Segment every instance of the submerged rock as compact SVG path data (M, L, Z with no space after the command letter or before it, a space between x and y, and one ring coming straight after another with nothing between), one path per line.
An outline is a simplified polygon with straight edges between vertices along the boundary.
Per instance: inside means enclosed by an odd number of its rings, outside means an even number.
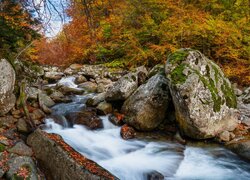
M245 159L249 161L250 161L250 140L244 140L240 141L237 141L228 143L227 146L227 147L240 156Z
M165 69L169 84L170 89L176 112L176 118L180 128L181 132L190 137L196 139L205 139L214 137L224 131L233 131L237 125L237 115L236 111L237 103L235 94L230 82L224 75L220 68L214 63L198 51L187 49L182 49L169 56Z
M123 120L124 116L123 114L115 113L113 114L111 114L108 119L109 119L110 122L117 126L121 126L124 124Z
M122 138L126 140L135 138L136 134L136 133L133 127L131 127L126 124L122 126L121 129L120 133Z
M144 84L139 87L125 102L122 108L122 113L125 114L125 122L139 130L151 130L156 128L165 118L166 112L168 105L170 99L168 86L166 78L163 75L157 74L151 78Z
M164 180L164 175L163 175L157 171L153 171L149 173L147 173L146 178L148 180Z
M96 129L103 128L103 124L101 119L97 116L96 111L95 111L91 109L86 109L86 110L79 112L71 112L65 116L71 126L75 125L73 124L78 124L83 125L89 128L90 129Z
M0 116L3 115L7 114L14 106L16 101L16 98L14 94L13 93L15 82L16 77L15 76L15 72L12 66L8 61L4 59L0 59L0 99Z

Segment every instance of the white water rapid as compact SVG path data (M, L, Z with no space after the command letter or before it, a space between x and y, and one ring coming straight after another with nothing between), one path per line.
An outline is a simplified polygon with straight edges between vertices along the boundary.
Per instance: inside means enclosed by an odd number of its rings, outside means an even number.
M104 125L104 128L100 130L89 130L83 126L79 125L75 125L72 127L67 127L67 123L64 123L64 126L58 124L51 118L46 119L46 131L50 133L55 133L61 135L65 141L77 151L96 162L103 167L108 170L120 179L125 180L146 180L151 172L158 172L164 175L164 179L174 180L177 179L185 179L230 180L239 180L250 179L250 164L242 160L230 151L222 147L215 145L205 145L189 144L185 146L179 144L175 142L167 141L153 141L144 139L130 140L123 140L120 136L120 128L110 123L107 116L101 117ZM90 95L86 95L82 96L72 96L73 102L58 104L53 107L53 114L62 116L73 111L79 111L85 107L86 96L92 96ZM67 82L73 80L68 78L63 80L63 83L76 88L78 87Z

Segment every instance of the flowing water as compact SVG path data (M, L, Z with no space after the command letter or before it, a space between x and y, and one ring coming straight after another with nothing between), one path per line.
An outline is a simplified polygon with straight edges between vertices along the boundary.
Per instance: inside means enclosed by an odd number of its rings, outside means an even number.
M61 135L65 141L77 151L87 157L93 160L122 180L140 180L147 179L149 173L158 172L164 175L165 179L206 179L210 180L215 179L228 179L232 180L239 179L239 180L250 179L250 164L242 160L230 151L217 145L205 145L201 146L196 144L189 144L185 146L171 141L154 141L143 139L125 141L120 136L120 128L110 123L107 116L102 116L101 118L105 127L100 130L89 130L85 127L80 125L75 125L72 127L67 127L67 121L63 118L66 122L61 125L55 123L54 119L50 118L46 119L46 131L50 133L55 133ZM87 97L93 95L89 94L88 95L78 96L73 96L72 98L73 102L59 104L53 107L53 114L63 117L65 114L85 108L85 104ZM72 81L72 79L66 78L62 80L65 82Z

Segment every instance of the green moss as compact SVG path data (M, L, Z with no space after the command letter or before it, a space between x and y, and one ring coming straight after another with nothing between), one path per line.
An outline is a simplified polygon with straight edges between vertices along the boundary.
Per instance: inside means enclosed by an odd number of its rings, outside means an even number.
M212 67L215 73L215 77L216 85L218 83L220 74L218 68L214 65L212 65Z
M177 66L170 74L172 81L174 84L183 84L186 80L187 78L183 73L184 70L186 65L184 64L180 64L182 65Z
M207 76L208 80L202 75L200 73L198 70L192 69L199 77L199 78L202 82L204 85L204 86L208 88L211 94L214 105L213 104L213 109L215 112L219 112L221 108L222 102L222 98L218 95L218 91L215 84L213 80L210 76Z
M168 58L168 62L172 64L180 64L184 59L185 61L185 59L188 55L189 54L189 50L187 50L183 49L185 50L179 50L171 54L170 55Z
M3 152L5 150L5 146L2 144L0 144L0 152Z
M231 108L236 108L237 106L237 102L235 94L233 89L225 79L223 82L223 85L221 87L222 91L224 94L226 101L226 105Z

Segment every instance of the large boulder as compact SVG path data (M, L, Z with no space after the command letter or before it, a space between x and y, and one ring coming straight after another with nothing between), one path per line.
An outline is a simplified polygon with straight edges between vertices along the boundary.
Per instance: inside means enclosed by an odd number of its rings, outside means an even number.
M139 85L139 81L142 81L140 77L141 77L148 74L147 70L144 68L138 68L136 72L132 72L127 74L122 77L109 88L106 94L106 100L109 101L116 101L125 100L137 89Z
M7 60L3 59L1 59L0 62L0 115L4 115L10 111L14 106L16 101L16 98L13 93L15 82L15 72L12 66Z
M94 162L88 159L77 152L67 144L57 135L52 134L48 134L38 129L32 134L28 138L27 142L32 148L34 152L35 156L39 163L44 169L45 174L53 179L67 180L72 179L83 180L90 179L97 180L106 179L104 180L112 179L116 180L117 178Z
M139 130L151 130L157 127L165 118L166 112L170 98L169 94L169 90L166 78L163 75L157 74L149 79L146 84L141 85L125 102L122 108L122 113L125 114L125 122Z
M233 89L229 81L218 66L198 51L187 49L181 49L170 55L167 61L165 69L167 77L169 81L169 85L176 112L176 116L181 132L190 137L196 139L203 139L215 137L224 131L233 131L237 125L237 113L236 109L237 105L236 97Z

